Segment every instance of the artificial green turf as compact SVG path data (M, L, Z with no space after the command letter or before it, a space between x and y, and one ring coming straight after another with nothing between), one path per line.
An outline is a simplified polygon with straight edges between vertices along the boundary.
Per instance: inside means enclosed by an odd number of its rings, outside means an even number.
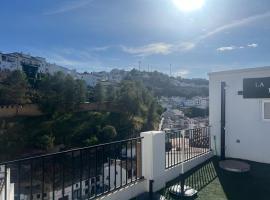
M185 184L190 186L198 190L198 194L196 200L262 200L270 200L270 165L266 164L259 163L253 162L248 162L251 166L251 172L243 174L238 174L227 172L223 170L218 167L218 158L214 158L200 166L195 169L187 176ZM175 180L167 184L167 188L159 192L169 200L173 200L178 198L173 197L169 194L168 189L171 185L179 183L179 180Z

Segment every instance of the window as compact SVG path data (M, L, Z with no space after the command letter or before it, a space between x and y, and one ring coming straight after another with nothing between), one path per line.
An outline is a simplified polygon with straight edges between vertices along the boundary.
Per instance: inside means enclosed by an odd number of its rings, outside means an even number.
M262 107L263 120L268 121L270 121L270 100L267 100L263 101L263 105L262 103L263 109Z

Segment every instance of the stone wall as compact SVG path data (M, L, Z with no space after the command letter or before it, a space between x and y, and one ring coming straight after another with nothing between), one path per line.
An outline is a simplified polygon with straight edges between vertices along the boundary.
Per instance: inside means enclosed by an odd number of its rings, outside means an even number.
M36 104L26 104L24 105L4 105L0 106L0 118L8 118L22 116L40 116L44 114L39 108L40 107ZM91 111L105 111L120 112L120 110L117 106L109 104L110 103L85 103L81 104L76 112Z

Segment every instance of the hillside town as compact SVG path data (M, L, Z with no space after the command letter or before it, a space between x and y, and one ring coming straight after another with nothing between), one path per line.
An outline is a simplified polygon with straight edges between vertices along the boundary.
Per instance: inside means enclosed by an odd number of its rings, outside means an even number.
M28 76L32 76L32 78L37 78L40 73L48 73L52 75L59 71L67 75L73 76L71 78L84 80L88 86L94 87L98 82L102 82L119 83L128 75L128 71L123 70L115 68L110 71L98 71L100 72L92 71L78 72L76 69L70 69L66 67L53 63L48 62L45 58L37 56L33 56L22 52L6 53L2 53L0 50L0 71L6 71L23 70ZM181 81L177 79L171 79L171 84L178 87L207 87L203 84L201 85L191 82L187 82ZM149 74L142 74L143 78L149 78ZM77 66L72 66L74 68ZM140 72L145 72L144 70Z
M160 127L161 130L174 129L192 129L207 126L209 122L208 121L208 114L207 114L209 103L209 98L207 97L201 97L197 96L189 99L190 98L180 97L164 97L164 96L160 98L159 103L167 110L163 113L161 122ZM185 115L185 111L188 109L198 109L203 112L206 112L194 117L189 117Z
M5 54L0 52L0 71L11 70L9 71L19 70L23 70L25 73L30 74L35 77L40 73L46 73L53 74L56 72L60 71L66 75L70 75L75 79L80 79L85 81L87 85L91 86L91 87L95 86L98 82L102 81L106 81L119 83L126 76L127 72L123 70L114 69L110 72L100 71L102 72L85 72L81 73L76 71L75 69L69 69L65 67L58 65L54 63L49 63L45 58L31 55L23 53L9 53Z

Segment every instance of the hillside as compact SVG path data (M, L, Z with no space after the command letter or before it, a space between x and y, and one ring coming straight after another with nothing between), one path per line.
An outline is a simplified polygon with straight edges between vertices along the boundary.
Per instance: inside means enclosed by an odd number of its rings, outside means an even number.
M155 71L153 72L143 72L133 69L126 75L125 79L130 80L138 81L143 83L144 87L145 86L153 92L155 96L169 96L167 97L176 96L186 97L188 98L196 96L208 96L208 80L204 79L189 79L178 77L171 77L163 73Z

